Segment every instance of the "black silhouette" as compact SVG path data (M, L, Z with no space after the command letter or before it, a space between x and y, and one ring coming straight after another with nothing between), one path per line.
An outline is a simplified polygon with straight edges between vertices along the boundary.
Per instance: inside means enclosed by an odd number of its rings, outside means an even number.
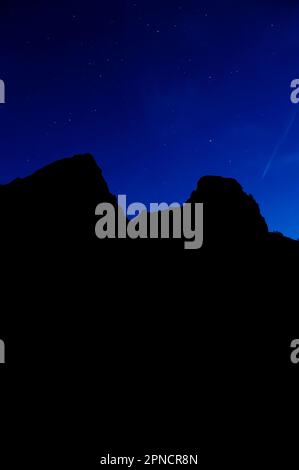
M15 239L16 244L30 241L38 244L48 241L52 244L56 242L68 246L73 244L97 241L97 249L107 241L94 240L94 228L96 220L94 212L96 205L101 202L109 202L116 206L117 202L116 197L111 194L99 168L92 156L88 155L78 155L70 159L65 159L51 164L27 178L15 180L8 185L0 186L0 200L2 215L2 236ZM269 232L265 220L261 215L257 204L251 195L247 195L237 181L228 178L205 176L199 180L197 188L192 193L187 202L204 202L204 216L205 234L204 245L212 250L223 250L224 245L238 249L241 245L246 251L254 245L258 249L260 243L264 251L266 244L275 246L275 250L295 255L299 252L299 243L280 234ZM143 241L143 245L150 250L149 243ZM163 250L167 243L163 239ZM130 242L130 249L134 249L134 245ZM136 242L136 246L140 247L140 243Z
M208 448L214 422L217 427L217 449L211 449L209 465L217 453L228 453L230 436L239 452L256 461L251 445L235 432L244 422L255 427L255 448L263 451L258 463L268 463L273 446L279 449L280 435L286 431L281 422L278 429L272 414L279 397L295 398L294 374L289 361L289 342L296 330L297 270L298 243L281 235L270 233L254 199L246 194L235 180L216 177L203 177L188 202L204 202L204 247L197 251L184 250L182 242L174 240L98 240L94 234L96 205L101 202L117 204L92 156L83 155L54 163L30 176L0 187L2 264L1 325L6 341L7 361L20 381L55 382L66 402L63 412L68 421L72 447L84 448L91 455L98 445L89 420L93 419L106 430L100 445L123 443L128 454L130 443L135 449L140 441L155 448L164 445ZM268 433L271 449L265 448L264 433ZM287 454L276 451L275 462ZM63 439L63 431L56 428L56 433ZM294 437L289 435L289 451Z

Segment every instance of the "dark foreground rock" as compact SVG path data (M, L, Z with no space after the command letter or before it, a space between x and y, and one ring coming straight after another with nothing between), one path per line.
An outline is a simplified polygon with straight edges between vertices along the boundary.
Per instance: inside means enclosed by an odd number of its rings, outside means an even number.
M236 180L204 176L190 197L190 202L204 202L204 247L197 251L183 249L182 243L169 240L98 240L94 233L96 205L102 201L117 204L93 158L87 154L55 163L26 178L0 187L1 228L1 334L6 343L8 373L13 383L8 410L11 426L5 434L15 440L14 415L21 416L24 426L19 429L18 452L24 464L34 441L35 457L54 459L67 466L71 454L86 465L87 456L94 460L100 448L135 449L175 447L202 449L203 468L217 468L227 461L231 468L243 468L244 458L250 469L258 463L270 468L272 463L285 463L295 449L296 436L288 421L296 401L295 371L289 360L289 345L297 331L297 269L298 243L280 235L271 234L253 198L245 194ZM38 430L46 421L49 434L32 437L27 427L30 421ZM50 439L51 425L54 430Z

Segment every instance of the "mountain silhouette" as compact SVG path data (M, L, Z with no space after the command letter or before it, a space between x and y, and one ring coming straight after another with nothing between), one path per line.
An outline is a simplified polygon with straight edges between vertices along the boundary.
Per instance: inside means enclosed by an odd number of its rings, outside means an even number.
M260 213L259 206L251 195L247 195L243 190L240 184L234 179L215 176L204 176L199 181L196 190L192 192L191 196L187 202L202 202L207 206L206 215L208 227L207 239L212 238L219 243L238 243L240 240L245 241L264 240L268 235L268 228L266 222Z
M102 202L108 202L117 205L117 199L110 191L100 169L91 155L87 154L64 159L51 164L23 179L19 178L6 185L0 186L0 202L3 220L2 236L10 240L14 238L37 244L48 239L67 246L82 241L97 242L97 250L106 240L95 240L94 231L95 221L95 207ZM218 251L227 246L232 254L234 247L239 251L241 246L245 251L253 247L268 250L274 249L282 255L298 254L299 250L299 243L280 234L269 232L265 220L262 216L257 203L252 196L245 193L239 183L235 179L212 176L203 176L187 202L204 202L204 248ZM169 240L169 245L178 247L179 243ZM150 250L149 243L143 241L143 246ZM139 241L134 244L140 250ZM163 250L167 245L163 239ZM130 249L134 249L134 245L130 242Z
M285 400L284 414L292 414L296 388L289 358L289 343L296 333L298 242L270 232L255 200L244 192L238 182L232 179L210 176L201 177L188 202L204 202L204 244L200 250L184 250L181 240L116 240L99 240L95 235L95 207L101 202L117 203L92 155L79 155L49 165L30 176L0 187L1 227L1 337L5 340L7 362L18 382L15 389L19 390L20 384L34 383L38 392L42 382L60 397L57 408L49 406L47 419L56 419L55 437L65 445L65 428L58 426L62 415L68 424L67 433L73 449L84 449L84 456L93 454L99 445L98 436L90 426L90 419L106 431L101 435L101 447L123 444L128 452L131 444L161 449L167 445L198 448L211 435L210 443L203 447L212 460L215 453L213 426L217 423L217 454L225 455L232 441L240 454L251 457L252 441L234 430L255 427L254 446L262 451L259 461L268 465L273 446L280 450L280 440L288 428L272 414L279 400ZM47 455L42 435L36 444L41 454ZM29 406L23 423L31 422L31 410ZM286 452L275 453L275 461L285 458ZM265 448L265 433L271 443L271 449ZM27 450L25 445L18 450L24 456ZM295 442L295 435L288 435L289 443Z
M35 240L35 244L40 240L50 239L62 242L66 240L71 243L72 239L78 239L82 237L87 237L94 232L93 216L96 204L104 201L116 204L116 199L110 192L99 168L91 155L83 155L58 161L49 165L30 176L23 179L19 178L6 185L0 186L0 201L3 217L3 231L9 238L18 237L22 240ZM20 233L20 227L24 228Z

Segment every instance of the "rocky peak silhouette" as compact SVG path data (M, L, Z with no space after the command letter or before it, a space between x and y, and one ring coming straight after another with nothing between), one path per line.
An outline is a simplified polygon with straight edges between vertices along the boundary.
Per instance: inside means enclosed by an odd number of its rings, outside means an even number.
M217 240L217 244L229 243L230 244L242 241L251 241L264 240L268 235L268 228L266 223L260 212L259 206L252 196L245 193L241 185L235 179L216 176L204 176L198 182L196 190L192 192L191 196L187 202L204 202L204 210L205 230L208 241Z
M0 202L2 214L2 236L10 238L19 237L22 230L22 237L34 244L46 239L66 244L94 240L100 245L101 241L95 239L94 231L96 205L102 202L109 202L116 206L118 200L110 191L101 171L92 155L86 154L60 160L50 164L31 175L22 179L19 178L6 185L0 185ZM231 247L248 245L267 242L269 246L285 247L293 252L298 252L299 243L282 236L278 237L270 233L257 203L252 196L245 193L239 183L234 179L217 176L204 176L198 182L197 188L193 191L187 202L204 202L204 246L216 248L225 244Z
M94 211L97 204L101 202L109 202L115 205L117 200L110 192L100 169L90 153L60 160L50 164L27 177L17 179L6 185L0 186L0 201L3 217L3 231L9 237L17 237L22 229L22 238L36 242L47 239L64 241L67 243L80 238L88 239L94 234Z

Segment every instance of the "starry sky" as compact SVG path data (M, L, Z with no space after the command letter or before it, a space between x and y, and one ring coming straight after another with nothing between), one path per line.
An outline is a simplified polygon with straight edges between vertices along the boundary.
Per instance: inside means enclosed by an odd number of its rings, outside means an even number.
M245 0L241 1L209 0L58 0L30 1L0 0L0 77L6 84L6 105L0 105L0 183L5 183L18 176L24 176L57 159L79 153L92 153L102 169L111 191L117 194L127 194L129 201L151 202L162 201L185 201L202 175L211 174L237 178L247 192L252 193L258 202L270 228L299 239L299 112L299 106L290 102L290 82L299 76L299 2L295 0Z

